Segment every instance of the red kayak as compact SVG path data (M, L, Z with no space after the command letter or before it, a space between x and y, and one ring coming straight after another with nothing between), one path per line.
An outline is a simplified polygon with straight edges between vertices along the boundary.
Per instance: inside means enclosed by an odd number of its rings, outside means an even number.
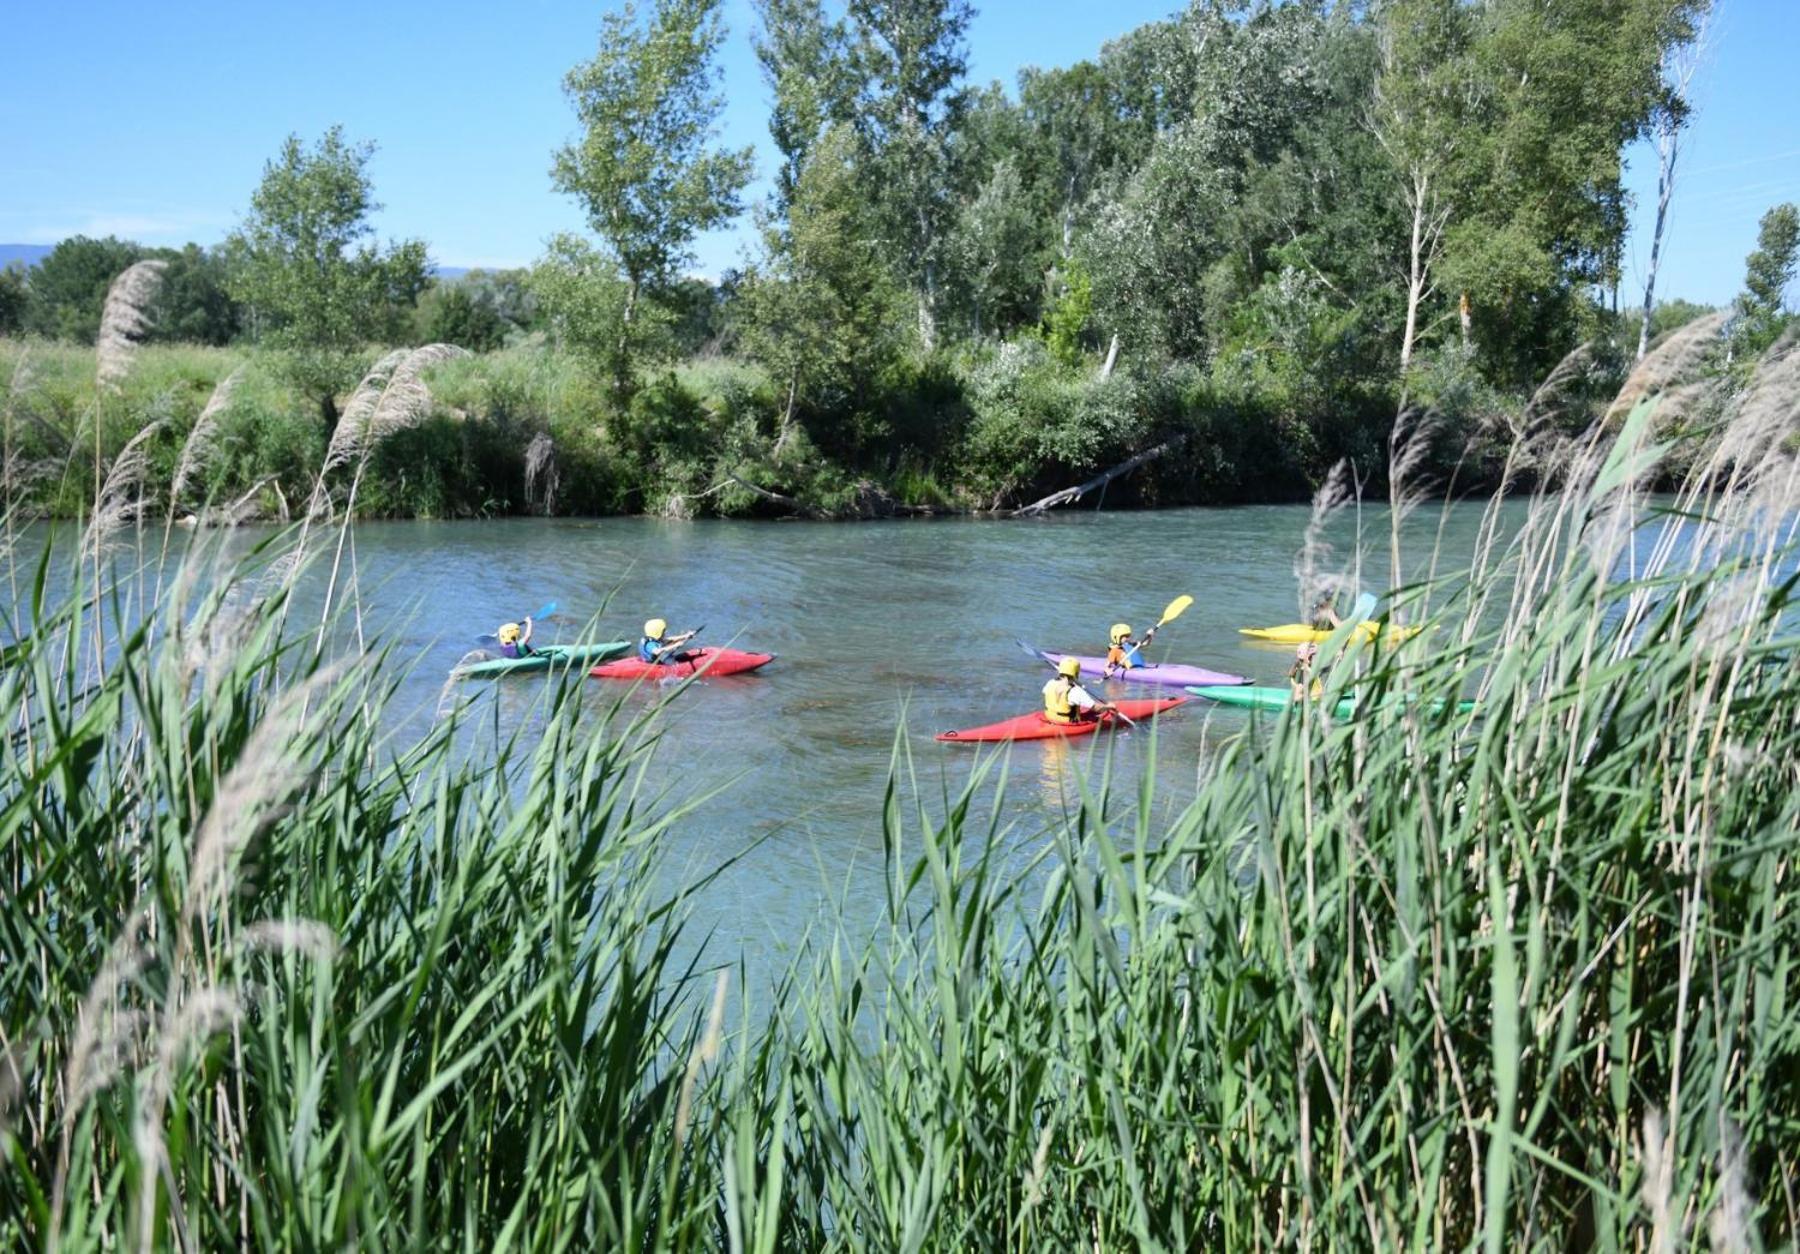
M599 664L590 669L589 674L594 678L623 680L685 678L701 673L713 677L741 674L757 670L774 659L775 655L725 648L701 647L684 651L681 660L663 664L652 664L635 657L624 658Z
M1111 713L1103 713L1097 720L1066 724L1052 723L1041 713L1032 713L975 728L943 732L935 738L939 741L961 741L984 742L1065 738L1090 734L1101 728L1125 725ZM1186 702L1186 698L1120 700L1115 703L1119 711L1134 721L1150 718Z

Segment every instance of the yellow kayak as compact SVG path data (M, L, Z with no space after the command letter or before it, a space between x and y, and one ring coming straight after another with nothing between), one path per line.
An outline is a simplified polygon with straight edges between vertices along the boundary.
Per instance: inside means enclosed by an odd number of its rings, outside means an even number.
M1331 636L1330 631L1316 629L1306 624L1292 623L1272 627L1239 629L1240 633L1257 639L1287 644L1296 644L1325 641ZM1403 640L1417 634L1422 628L1418 626L1402 626L1389 624L1384 634L1389 640ZM1383 625L1377 620L1364 620L1356 626L1356 634L1365 640L1372 639L1383 630Z

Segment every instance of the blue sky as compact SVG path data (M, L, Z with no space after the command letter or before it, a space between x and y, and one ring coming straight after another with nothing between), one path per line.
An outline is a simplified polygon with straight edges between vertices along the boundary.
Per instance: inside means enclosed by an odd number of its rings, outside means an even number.
M334 122L381 146L372 166L383 234L424 238L440 265L509 265L530 262L549 234L582 226L578 206L549 187L550 152L573 133L572 115L559 87L563 72L592 53L603 5L565 0L262 3L24 2L4 17L8 47L0 82L0 242L51 242L70 233L117 234L150 243L215 242L237 221L266 161L290 131L312 138ZM1737 291L1760 213L1782 199L1800 200L1800 0L1719 0L1710 54L1700 79L1701 112L1687 139L1659 290L1668 295L1721 303ZM1022 66L1064 64L1091 54L1106 40L1179 7L1173 0L981 0L969 37L972 78L1011 83ZM766 93L749 48L750 0L727 0L725 140L756 145L767 170ZM1639 200L1625 292L1640 284L1655 177L1653 155L1635 152L1630 183ZM740 260L750 236L748 225L702 240L697 269L715 274Z

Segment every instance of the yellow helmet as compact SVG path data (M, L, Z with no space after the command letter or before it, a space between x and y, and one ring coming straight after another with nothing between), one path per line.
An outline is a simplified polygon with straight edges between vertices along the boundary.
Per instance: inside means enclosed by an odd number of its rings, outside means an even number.
M1110 642L1116 645L1133 634L1131 626L1125 623L1115 623L1110 630Z
M1061 676L1073 679L1079 677L1081 666L1080 661L1074 657L1065 657L1058 663L1057 672Z
M521 627L516 623L509 622L501 626L497 633L498 640L503 644L515 644L520 640L522 633Z
M658 617L645 621L643 630L646 638L653 640L661 640L666 633L668 626L667 621Z

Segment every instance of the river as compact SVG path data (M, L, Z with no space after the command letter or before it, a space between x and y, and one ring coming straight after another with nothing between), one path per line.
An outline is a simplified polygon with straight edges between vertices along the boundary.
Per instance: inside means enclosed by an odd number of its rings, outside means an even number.
M529 731L543 694L543 676L446 683L480 635L553 599L559 611L538 629L537 642L636 638L645 617L664 617L676 628L705 624L702 641L777 653L777 660L756 675L695 681L670 701L654 768L674 802L722 790L667 836L663 874L689 880L737 859L697 900L698 923L721 957L780 962L812 927L841 920L853 934L880 918L883 900L882 795L901 728L912 760L906 814L939 814L994 748L934 742L933 734L1039 709L1048 668L1022 654L1017 639L1050 649L1104 653L1108 624L1123 619L1143 632L1174 596L1191 593L1194 605L1158 635L1148 655L1281 683L1293 650L1246 639L1236 629L1301 618L1295 566L1311 514L1304 505L1143 512L1069 512L1033 521L951 519L880 523L671 522L637 518L357 523L351 547L365 634L392 647L399 687L388 713L397 737L416 736L443 710L445 694L472 701L469 752L492 751L494 728ZM1025 742L1006 750L1008 782L999 814L1015 847L1028 852L1077 795L1078 783L1111 765L1115 779L1135 783L1151 749L1149 728L1067 742ZM1245 728L1247 716L1193 702L1157 722L1154 807L1167 816L1192 799L1203 763L1221 741ZM1343 512L1326 527L1332 569L1354 569L1360 549L1370 591L1388 587L1386 511ZM1475 544L1481 504L1422 510L1405 527L1410 561L1440 550L1445 570L1465 565ZM584 681L582 698L598 711L625 692L635 706L662 700L668 690ZM297 589L293 623L316 622L326 571L315 567ZM249 528L230 536L229 549L247 548L268 533ZM28 533L18 551L27 564L37 551ZM1505 505L1509 523L1523 518L1523 501Z
M814 925L840 917L854 930L879 916L883 899L881 805L898 729L904 728L920 800L936 815L990 750L933 741L933 733L1036 710L1048 669L1017 649L1017 638L1048 648L1104 652L1108 625L1121 618L1143 631L1175 595L1192 594L1194 606L1157 636L1149 655L1280 683L1292 649L1246 640L1236 629L1300 618L1294 565L1310 516L1305 506L1067 514L1029 523L954 519L873 524L682 522L630 519L359 523L354 535L366 629L391 643L407 672L394 712L421 727L438 711L446 675L481 633L553 599L560 607L537 641L574 640L599 612L597 639L634 638L646 616L666 617L675 628L705 624L704 639L779 655L757 675L696 681L671 703L656 768L675 799L725 789L669 835L665 866L672 877L696 876L743 854L700 898L698 925L714 934L715 954L779 959ZM1077 774L1102 770L1110 752L1115 776L1134 780L1150 748L1148 731L1012 747L1003 819L1025 848L1076 794ZM1201 761L1245 719L1195 702L1159 722L1155 806L1169 814L1192 798ZM1471 552L1481 508L1471 504L1423 514L1407 526L1412 550L1441 546L1452 565ZM515 677L484 685L459 684L489 725L527 727L543 678ZM1371 587L1386 587L1386 514L1363 512ZM1344 514L1327 529L1337 564L1354 562L1357 521ZM619 686L588 680L583 699L599 705L620 695ZM630 699L647 703L664 695L651 687Z

